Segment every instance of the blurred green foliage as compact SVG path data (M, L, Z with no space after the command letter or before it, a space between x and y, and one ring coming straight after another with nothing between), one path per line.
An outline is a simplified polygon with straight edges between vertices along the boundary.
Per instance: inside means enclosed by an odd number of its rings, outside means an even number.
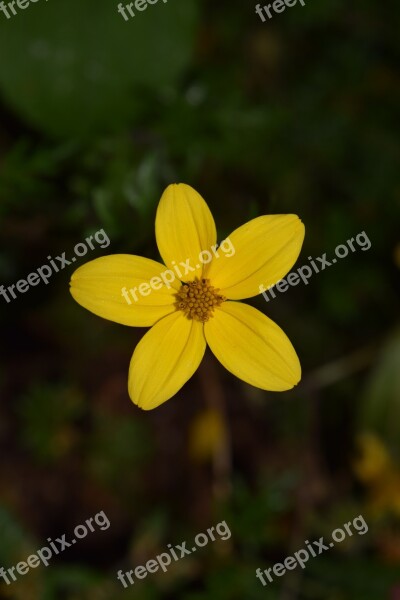
M398 331L394 331L385 344L382 349L376 365L367 382L364 401L361 409L359 426L362 431L374 432L387 442L398 460L400 459L400 368L400 336Z
M73 425L83 413L83 399L77 391L64 387L36 386L20 401L19 408L22 423L20 431L22 445L26 447L38 461L58 461L70 452L74 445L75 439Z
M137 99L146 88L158 93L172 86L189 62L195 28L196 14L194 0L186 0L183 4L172 3L167 7L161 5L140 15L127 24L117 12L116 6L94 0L88 0L84 5L78 0L58 0L47 4L43 2L30 6L28 12L22 11L9 21L2 18L0 22L0 82L4 95L13 108L40 130L56 135L82 137L105 130L120 130L135 118L139 103Z

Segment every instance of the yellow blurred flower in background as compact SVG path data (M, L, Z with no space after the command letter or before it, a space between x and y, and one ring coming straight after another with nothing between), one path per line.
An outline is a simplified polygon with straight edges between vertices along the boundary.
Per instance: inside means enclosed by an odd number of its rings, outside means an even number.
M357 443L359 450L359 455L355 460L353 466L356 477L365 485L368 495L368 508L371 515L378 518L387 514L391 514L400 516L400 468L395 462L388 449L380 438L373 433L365 432L358 436Z
M189 433L189 453L192 459L199 462L206 462L212 459L219 448L225 444L227 433L226 426L220 412L212 408L208 408L195 417Z
M371 433L363 433L358 436L357 441L359 451L359 455L354 462L354 470L359 480L367 484L371 484L384 478L392 471L393 467L392 461L386 448L378 437Z

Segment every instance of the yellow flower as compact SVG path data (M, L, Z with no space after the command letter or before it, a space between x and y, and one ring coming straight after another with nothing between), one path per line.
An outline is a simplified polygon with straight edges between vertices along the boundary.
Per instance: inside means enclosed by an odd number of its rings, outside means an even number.
M367 505L372 517L379 518L388 514L400 515L400 472L397 465L384 442L378 436L371 432L364 432L357 437L357 444L360 452L353 465L356 476L366 487L368 491L368 501Z
M172 184L165 190L157 210L155 228L158 249L167 268L174 274L180 264L183 272L190 266L190 274L165 285L159 285L160 274L165 272L165 266L158 262L137 256L120 254L98 258L77 269L71 278L71 294L78 303L98 316L129 326L151 327L138 344L131 359L128 381L129 396L141 408L149 411L174 396L198 368L208 344L214 354L226 369L249 384L265 390L280 391L291 389L301 379L301 369L296 352L284 332L272 321L253 307L233 301L258 295L260 283L267 287L275 284L288 272L297 259L304 239L304 226L296 215L275 215L258 217L238 228L227 238L235 251L229 254L216 250L216 229L213 217L203 198L190 185ZM126 290L136 288L135 301L127 299ZM203 256L207 250L213 259L206 265Z
M359 454L355 460L353 465L354 471L358 479L366 484L372 484L386 478L393 470L393 464L390 455L382 441L374 434L369 432L364 432L358 436L357 443L359 450Z
M213 457L215 453L219 448L224 446L227 434L224 420L220 412L212 408L208 408L195 417L189 432L189 454L194 461L202 462L206 462Z

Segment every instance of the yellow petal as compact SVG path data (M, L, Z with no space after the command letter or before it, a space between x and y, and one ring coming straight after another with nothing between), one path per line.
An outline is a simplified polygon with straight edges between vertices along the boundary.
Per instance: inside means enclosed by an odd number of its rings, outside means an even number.
M152 410L175 395L197 369L203 357L206 345L203 324L197 321L188 319L179 311L164 318L148 331L136 347L130 364L128 388L132 401L144 410Z
M155 229L157 242L160 254L169 269L179 269L181 273L180 280L185 281L190 281L197 277L201 277L203 270L202 262L207 263L210 259L210 255L200 253L206 251L211 252L211 247L216 245L216 230L213 217L205 201L194 189L185 184L172 184L164 191L157 209Z
M213 285L221 289L221 293L231 300L249 298L262 293L259 286L263 284L267 288L273 285L286 275L296 261L300 252L304 237L305 227L296 215L272 215L255 218L237 229L228 237L235 250L235 254L231 256L226 256L219 250L219 258L213 260L208 269L206 274L211 280Z
M176 291L180 286L178 281L172 282L170 289L163 284L160 275L166 269L164 265L152 260L137 256L120 254L101 257L85 264L75 271L71 279L71 293L74 299L83 307L101 317L124 325L145 327L152 325L165 316L175 311ZM157 276L161 284L153 280L151 288L148 281ZM143 283L149 284L140 288Z
M226 369L249 384L262 389L273 391L284 391L290 389L299 382L301 375L301 367L295 351L291 343L285 334L277 325L258 310L248 305L234 302L225 302L214 312L214 317L205 323L205 334L206 340L214 354Z

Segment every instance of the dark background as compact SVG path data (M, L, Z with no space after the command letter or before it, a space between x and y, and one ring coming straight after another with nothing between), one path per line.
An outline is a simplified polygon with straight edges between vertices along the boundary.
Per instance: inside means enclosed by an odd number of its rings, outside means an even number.
M0 566L11 567L46 544L46 537L72 533L74 527L103 509L112 527L89 535L46 567L36 568L11 586L0 583L0 598L31 600L183 599L366 600L400 598L400 335L399 331L400 205L398 122L400 91L398 34L400 5L394 2L306 0L262 24L251 1L161 0L126 23L117 12L117 3L103 0L39 0L8 20L0 12L0 284L10 286L47 262L46 256L72 255L74 246L103 227L111 241L109 248L90 251L76 266L104 254L133 253L158 259L154 235L154 212L163 189L171 182L188 182L204 196L216 219L220 240L240 224L260 214L296 213L306 225L306 239L297 265L308 264L307 256L333 255L335 247L364 230L373 244L369 251L360 250L267 304L261 296L251 302L280 324L295 346L303 367L303 380L295 390L280 395L261 391L236 380L208 354L197 374L173 399L147 414L132 404L127 393L127 372L132 351L145 330L127 328L99 319L74 303L67 288L73 265L9 303L0 296L1 354L0 381ZM214 544L125 590L116 579L117 569L128 570L223 520L232 530L231 540ZM349 537L340 545L264 588L254 575L304 546L304 541L326 536L361 513L370 527L367 535Z

